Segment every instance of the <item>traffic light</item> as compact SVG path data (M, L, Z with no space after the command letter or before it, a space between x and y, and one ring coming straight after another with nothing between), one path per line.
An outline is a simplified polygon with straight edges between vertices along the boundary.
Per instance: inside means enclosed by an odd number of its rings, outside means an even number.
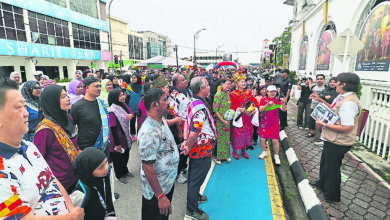
M275 50L275 45L271 44L270 46L269 44L269 49L273 51Z
M118 58L118 56L116 54L114 57L114 63L117 64L119 63Z

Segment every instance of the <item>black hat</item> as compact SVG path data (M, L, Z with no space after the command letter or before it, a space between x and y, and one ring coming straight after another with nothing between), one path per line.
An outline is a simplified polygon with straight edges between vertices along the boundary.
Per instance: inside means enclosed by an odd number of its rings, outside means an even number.
M96 82L100 82L101 81L97 78L93 76L90 76L84 79L84 84L83 82L84 87L88 86L89 85Z

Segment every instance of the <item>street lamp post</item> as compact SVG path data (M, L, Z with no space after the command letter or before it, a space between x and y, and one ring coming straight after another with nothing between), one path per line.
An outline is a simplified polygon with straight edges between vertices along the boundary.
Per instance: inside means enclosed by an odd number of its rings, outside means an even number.
M114 57L112 43L112 38L111 23L111 18L110 9L111 5L114 0L110 0L108 9L109 19L109 50L111 53L111 59L112 65L112 69L114 69L114 65L113 60L114 60L113 55Z
M194 60L193 58L194 62L194 66L196 63L196 44L195 43L198 36L201 31L206 30L206 28L203 28L199 30L194 34Z
M218 49L224 46L225 45L221 45L217 47L216 50L216 64L218 61Z

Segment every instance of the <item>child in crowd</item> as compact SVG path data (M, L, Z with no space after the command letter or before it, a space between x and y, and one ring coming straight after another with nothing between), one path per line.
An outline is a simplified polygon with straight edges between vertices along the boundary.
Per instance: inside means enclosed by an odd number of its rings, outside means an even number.
M84 193L84 199L81 205L85 213L84 220L92 220L115 219L115 212L112 198L110 180L110 170L106 155L103 151L93 147L88 147L82 151L73 163L73 168L80 179L75 189Z
M282 111L286 111L287 107L286 106L285 98L280 98L280 102L276 96L277 90L275 85L271 85L267 87L267 97L261 99L259 109L261 113L259 117L263 117L259 123L258 135L260 136L261 146L263 150L261 154L259 155L259 159L264 159L268 154L267 152L266 139L271 139L272 141L275 153L274 157L275 161L275 164L280 165L280 159L278 154L279 148L279 116L278 112L279 107ZM277 105L281 105L280 107Z

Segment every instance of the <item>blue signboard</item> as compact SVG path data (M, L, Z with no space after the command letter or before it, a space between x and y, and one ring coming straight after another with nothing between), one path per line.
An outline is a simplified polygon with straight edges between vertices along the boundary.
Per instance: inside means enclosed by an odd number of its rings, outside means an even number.
M81 49L75 48L54 46L42 44L29 43L18 41L0 39L0 55L15 56L38 57L56 58L73 59L101 60L101 52L99 51Z
M53 4L44 0L0 0L2 2L22 8L39 13L43 14L74 23L80 24L85 26L94 28L99 29L104 31L108 31L108 26L107 22L88 16L79 13L69 9Z
M365 61L357 62L356 65L355 70L358 71L389 71L389 60L385 60L381 61Z

